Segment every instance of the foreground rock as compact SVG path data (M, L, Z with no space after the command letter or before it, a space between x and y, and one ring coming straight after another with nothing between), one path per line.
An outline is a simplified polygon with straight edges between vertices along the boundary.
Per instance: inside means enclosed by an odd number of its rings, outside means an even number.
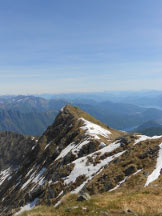
M90 200L91 196L87 193L83 192L79 194L77 200L78 201Z

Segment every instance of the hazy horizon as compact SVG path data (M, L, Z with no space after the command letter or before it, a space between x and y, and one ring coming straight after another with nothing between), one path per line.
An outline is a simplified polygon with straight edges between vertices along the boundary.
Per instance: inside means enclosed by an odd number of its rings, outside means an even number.
M159 92L160 96L162 94L162 90L146 89L142 89L140 90L122 90L106 91L88 91L68 92L62 92L58 93L54 92L48 93L49 92L33 93L24 93L24 94L20 92L21 93L1 94L0 92L0 96L12 96L10 97L19 96L33 96L42 97L43 95L46 96L51 96L53 95L60 96L61 99L61 96L70 95L75 95L79 96L80 95L84 96L88 95L87 96L92 94L93 95L100 95L104 94L113 95L127 95L138 94L142 96L144 94L148 95L149 93L157 96Z

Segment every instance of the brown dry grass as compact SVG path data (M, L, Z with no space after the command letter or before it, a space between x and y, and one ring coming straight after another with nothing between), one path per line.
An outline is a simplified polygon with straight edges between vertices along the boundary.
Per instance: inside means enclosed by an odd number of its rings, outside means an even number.
M99 215L97 216L108 215L112 216L123 215L128 215L149 216L154 215L158 216L162 215L162 188L158 187L154 187L150 188L146 188L139 192L135 191L130 192L122 190L118 192L105 193L92 196L91 200L87 201L79 202L76 201L76 195L71 195L69 194L62 198L62 204L56 208L52 206L46 207L48 206L43 206L37 207L31 211L22 213L21 216L76 216L76 215L80 216L84 215L91 216Z

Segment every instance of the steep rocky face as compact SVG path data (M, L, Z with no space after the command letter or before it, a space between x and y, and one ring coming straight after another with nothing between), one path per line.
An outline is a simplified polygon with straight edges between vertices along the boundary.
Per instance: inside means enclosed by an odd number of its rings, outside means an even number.
M159 177L161 168L162 155L161 150L162 137L150 137L134 134L130 135L123 132L112 129L75 107L67 105L60 112L55 121L45 132L41 137L38 142L26 156L15 172L9 175L3 182L0 188L0 207L1 215L11 215L16 211L20 212L40 204L49 204L58 205L63 195L69 192L77 193L83 190L87 191L91 194L114 190L126 183L130 188L129 181L133 178L139 176L140 187L147 186Z
M12 168L17 167L21 162L22 158L24 158L27 153L27 152L31 151L32 147L36 145L36 143L37 139L34 137L28 137L23 135L8 131L1 131L0 134L0 170L3 170L12 166Z
M36 145L37 141L37 138L35 137L27 137L22 135L7 131L3 131L1 132L0 133L0 189L3 184L3 183L9 180L11 177L13 173L17 172L18 169L20 165L26 156L32 149Z

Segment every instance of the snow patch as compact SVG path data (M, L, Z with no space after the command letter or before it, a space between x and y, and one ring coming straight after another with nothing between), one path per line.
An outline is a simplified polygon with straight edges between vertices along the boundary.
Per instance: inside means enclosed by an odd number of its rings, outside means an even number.
M109 139L109 134L110 136L111 132L105 129L100 126L95 124L88 121L83 118L80 118L80 120L84 121L84 126L81 127L81 129L86 130L86 135L88 135L91 137L84 140L77 144L74 142L70 143L67 147L63 149L59 155L55 160L56 161L61 158L64 158L67 154L71 152L75 155L77 156L77 155L82 148L83 146L87 145L90 141L91 138L100 139L99 135ZM100 147L104 148L106 145L105 143L101 142ZM113 145L114 147L114 144Z
M132 174L135 175L142 171L142 169L138 170L134 173Z
M79 143L80 144L75 144L75 142L73 142L66 147L66 148L62 150L60 154L56 159L57 160L61 158L64 158L67 154L71 152L75 155L77 156L77 152L78 154L79 152L82 148L82 147L86 145L91 141L88 139L86 140L85 140Z
M110 153L108 152L113 152L115 150L120 147L120 142L118 141L116 141L103 148L95 152L95 153L99 153L99 151L102 155L103 154L107 152Z
M60 111L63 112L65 107L66 106L63 106Z
M91 141L88 139L86 140L85 140L82 142L81 142L76 146L72 149L72 153L76 155L77 157L77 155L82 148L82 147L86 145Z
M18 215L22 213L24 211L28 211L34 208L36 205L38 201L38 198L36 198L36 200L35 198L33 202L32 200L32 202L25 205L26 206L21 207L20 211L19 211L15 214Z
M43 174L46 170L46 168L42 168L39 173L32 181L33 182L38 184L41 185L44 183L44 177L42 177Z
M32 150L34 150L36 146L36 145L32 147Z
M96 139L100 139L99 135L100 136L104 137L108 139L111 138L108 136L112 133L108 130L107 130L100 126L89 121L84 119L85 118L81 118L78 120L82 120L84 122L84 126L80 127L82 129L86 131L86 135L88 135Z
M145 135L137 135L138 139L135 141L134 145L135 145L141 142L146 140L157 139L162 138L162 136L157 136L149 137Z
M59 206L62 202L60 199L54 206L55 208Z
M22 186L21 189L24 189L31 181L30 177ZM20 184L20 180L17 184L18 186Z
M9 168L7 169L6 169L0 172L0 185L9 177L10 180L11 176L9 176L11 173L11 169Z
M130 176L127 176L121 181L113 188L110 190L108 191L111 192L117 189L129 178L134 175L139 174L137 173L141 172L142 169L141 169L139 170L138 170Z
M152 182L156 180L160 175L160 174L162 167L162 142L159 146L160 148L158 156L155 170L149 175L145 184L145 186L147 186Z
M56 159L57 160L64 157L74 148L75 144L73 141L72 143L68 145L65 149L62 150L60 154Z
M58 195L56 198L56 199L62 195L63 195L63 189Z
M52 142L51 140L46 146L45 149L45 151Z
M42 185L44 182L44 177L45 179L44 175L42 178L43 173L46 171L46 168L42 168L36 176L35 175L36 171L33 173L31 175L27 181L22 185L21 189L24 189L29 183L33 183L32 182L37 184L38 185ZM33 171L33 167L27 174L26 176L27 176Z
M128 176L126 176L123 180L118 183L118 185L117 185L113 188L110 190L108 191L111 192L119 188L128 178Z
M85 175L86 179L86 181L82 183L79 187L74 190L73 192L78 193L84 186L89 180L91 180L96 173L100 172L100 171L103 167L111 162L111 161L125 153L125 151L120 152L104 159L102 160L94 166L92 162L91 164L88 159L88 157L91 157L92 160L96 160L95 159L100 152L100 156L104 155L105 152L111 152L113 151L120 146L120 143L117 143L115 142L104 148L88 155L88 156L83 157L76 160L72 163L75 165L72 171L68 177L64 179L64 184L74 183L79 176L84 175Z

